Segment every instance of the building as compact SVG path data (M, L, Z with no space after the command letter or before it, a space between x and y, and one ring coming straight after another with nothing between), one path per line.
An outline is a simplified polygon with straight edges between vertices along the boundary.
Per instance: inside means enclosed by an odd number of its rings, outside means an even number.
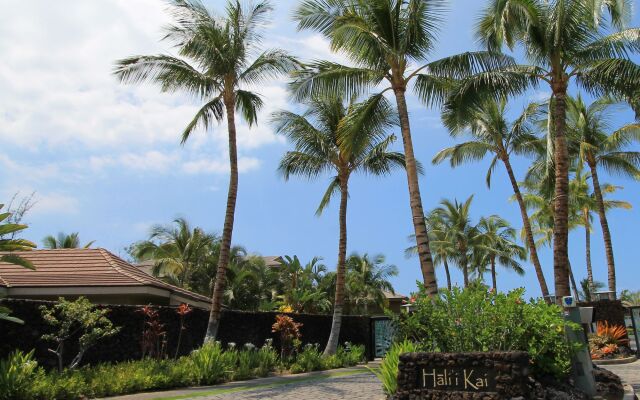
M35 270L26 269L20 266L0 262L0 297L41 300L56 300L60 297L72 299L84 296L94 303L105 304L132 304L177 305L185 303L202 308L209 308L210 298L168 284L148 274L106 250L98 247L98 249L71 249L37 250L13 253L33 263Z

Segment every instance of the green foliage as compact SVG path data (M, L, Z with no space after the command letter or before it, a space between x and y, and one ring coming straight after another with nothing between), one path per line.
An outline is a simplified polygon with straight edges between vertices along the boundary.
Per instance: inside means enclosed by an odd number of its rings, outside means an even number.
M374 369L370 369L378 378L382 383L384 392L389 396L395 394L397 389L397 381L399 358L400 354L410 352L415 352L421 349L419 345L406 339L402 341L394 343L389 349L381 363L379 368Z
M0 360L0 400L6 400L24 397L33 380L37 367L37 363L33 358L34 350L26 354L19 351L12 352L6 360Z
M219 342L206 342L201 348L194 351L190 356L194 365L194 372L196 376L196 383L204 385L208 385L217 383L223 380L225 376L229 373L229 365L227 365L228 357L224 359L222 347Z
M338 346L336 353L330 356L324 356L320 350L318 344L309 344L304 347L303 350L296 355L295 360L289 368L292 373L298 373L314 371L349 367L357 365L365 360L365 349L363 345L353 345L347 342L344 346Z
M79 365L85 352L101 339L116 334L120 328L113 325L106 315L110 313L108 309L98 309L85 298L81 297L74 301L68 301L63 298L59 298L59 302L52 307L41 306L40 309L44 320L55 329L54 333L42 335L42 339L56 343L56 349L50 349L58 358L59 371L63 369L63 350L65 341L79 335L78 340L79 350L69 366L72 370Z
M419 344L429 351L456 352L489 351L527 351L531 357L534 374L551 374L560 378L564 377L569 370L572 349L565 337L565 329L580 329L577 325L564 322L560 307L547 304L541 300L527 302L523 301L523 289L514 290L506 294L488 290L476 286L464 290L457 288L441 293L438 297L431 299L423 292L417 297L414 313L401 315L397 320L400 336Z
M324 369L322 355L317 344L307 344L299 354L298 352L295 362L291 365L290 369L292 373L297 373L313 371Z

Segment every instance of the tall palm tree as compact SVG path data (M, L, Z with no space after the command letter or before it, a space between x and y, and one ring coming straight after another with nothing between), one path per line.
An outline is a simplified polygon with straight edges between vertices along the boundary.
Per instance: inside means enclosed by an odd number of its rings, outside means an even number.
M132 248L132 255L139 261L153 261L154 265L152 271L154 276L160 277L187 289L192 289L190 284L192 275L195 269L205 263L214 242L217 238L212 234L208 234L198 227L193 228L185 218L176 218L171 225L156 225L151 228L148 240L135 243Z
M225 16L220 17L211 12L198 0L171 0L171 11L174 21L167 29L165 38L175 44L179 57L168 55L135 56L118 61L114 72L121 81L135 83L150 81L159 84L163 91L184 91L206 102L182 133L182 144L186 142L194 131L201 127L206 130L216 121L221 122L226 115L228 134L230 177L221 249L205 341L213 341L218 331L222 300L224 292L226 268L229 262L238 185L236 110L251 125L257 123L257 113L264 103L259 95L243 88L258 85L288 71L297 66L296 60L281 50L266 50L252 60L252 55L261 50L261 36L259 32L272 8L268 0L242 6L239 1L228 1Z
M526 260L526 249L516 243L516 230L510 225L508 221L496 215L481 218L477 226L479 233L478 243L475 248L481 259L481 263L485 265L490 264L493 290L497 290L496 264L498 264L513 271L522 276L525 272L520 263L520 261Z
M43 240L43 246L48 249L73 249L83 247L81 248L88 249L93 245L95 241L91 241L83 246L80 245L79 233L75 232L70 234L66 234L60 231L57 236L50 235L46 236Z
M436 208L429 214L428 219L436 218L441 221L434 230L436 236L444 237L444 242L452 245L457 253L455 260L458 265L463 271L464 284L465 288L469 286L469 270L472 251L479 237L477 228L471 222L470 209L473 198L471 195L465 202L459 203L457 199L452 202L446 199L441 201L440 206ZM435 241L437 246L441 245L439 241Z
M638 41L640 30L635 28L619 30L629 18L631 2L623 0L586 1L582 0L491 0L482 14L477 27L477 36L489 51L500 51L505 44L511 49L521 47L529 65L506 65L462 80L445 106L459 115L464 114L470 104L477 104L488 95L497 98L522 94L532 86L545 85L552 91L550 106L555 175L554 200L554 265L555 293L558 298L569 295L568 264L568 206L569 159L567 147L566 125L567 95L569 86L573 83L593 94L609 93L634 101L640 84L640 67L630 59L630 54L639 50ZM605 19L608 14L610 23Z
M340 194L338 257L335 298L331 333L324 353L328 355L334 354L337 348L341 324L344 302L346 252L347 248L347 207L349 192L349 178L356 173L365 173L373 175L387 175L396 167L404 167L405 159L403 154L388 150L395 140L395 136L386 134L385 131L394 124L394 113L387 103L378 102L376 107L371 107L370 99L361 103L352 102L345 106L343 99L336 97L319 97L308 100L308 111L302 115L284 111L274 115L277 130L291 140L295 148L284 155L280 163L279 170L287 180L293 174L313 179L329 172L334 174L316 212L317 215L321 214L335 194Z
M456 145L442 150L433 158L433 163L438 164L449 158L451 166L456 167L468 161L483 160L489 153L492 157L485 181L490 188L493 171L499 161L504 165L516 199L519 205L527 247L529 251L530 259L534 266L543 297L547 297L549 293L543 270L538 255L529 218L519 185L514 173L511 162L511 155L529 154L537 141L532 124L538 116L541 105L534 103L528 105L520 116L512 122L507 121L507 104L505 99L496 100L488 99L474 107L461 119L455 118L451 110L446 110L443 114L443 121L454 137L467 133L471 136L471 140Z
M347 55L356 66L348 66L326 61L315 62L295 74L295 80L292 85L297 98L303 98L319 94L340 92L344 94L362 93L369 89L382 90L370 100L371 107L388 102L383 93L392 90L399 116L406 163L406 169L413 226L424 285L430 295L437 295L437 285L423 208L418 178L419 170L414 153L406 94L407 90L412 90L426 105L434 105L444 98L453 77L463 77L487 68L502 65L502 58L485 52L468 53L430 62L425 61L433 52L437 32L445 14L445 0L415 0L407 1L385 0L308 0L301 3L293 15L300 29L310 29L320 32L330 40L332 49ZM341 146L349 148L351 141L346 141Z
M587 280L592 286L594 282L591 258L591 226L594 210L598 209L598 202L595 194L595 190L592 190L588 182L591 176L585 173L584 174L580 168L576 170L573 178L570 183L571 205L572 212L576 213L581 225L585 227L585 256L587 271ZM603 199L605 211L617 208L627 209L631 209L632 205L625 201ZM622 188L604 183L599 189L602 195L611 194Z
M615 265L612 240L606 213L606 207L598 172L603 168L608 172L640 180L640 152L628 150L630 144L640 141L640 123L628 124L611 133L610 118L614 104L611 99L605 97L597 100L587 106L579 95L574 99L569 98L568 107L568 116L569 140L574 141L580 152L580 161L586 163L589 169L593 183L596 209L598 213L603 235L608 271L608 287L611 294L615 297L616 289L616 282ZM640 43L640 32L637 39Z
M361 256L356 253L352 253L346 261L347 275L346 279L347 283L347 295L350 305L354 307L350 311L361 310L365 315L369 315L369 305L374 304L382 309L385 305L385 292L394 293L394 289L389 279L398 275L398 269L395 265L385 264L386 260L385 256L381 254L375 255L372 257L365 253Z
M581 296L586 302L590 302L595 300L594 295L601 289L605 287L604 283L598 281L594 281L590 283L588 279L582 279L580 282L581 292ZM624 299L623 302L624 304Z

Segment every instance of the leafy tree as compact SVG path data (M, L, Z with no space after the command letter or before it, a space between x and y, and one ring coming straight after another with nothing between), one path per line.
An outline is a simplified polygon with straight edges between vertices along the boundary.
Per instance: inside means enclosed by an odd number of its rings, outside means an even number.
M57 236L50 235L46 236L43 240L43 247L49 249L75 249L81 247L80 242L79 233L75 232L70 234L66 234L60 231ZM95 241L90 241L81 248L88 249L93 245Z
M206 341L214 341L218 330L222 300L224 295L226 270L229 263L238 184L237 141L235 116L237 110L250 125L257 123L257 113L264 103L259 95L243 88L247 86L256 86L287 72L297 65L296 60L281 50L269 50L262 52L253 60L253 55L260 50L261 42L260 28L266 23L267 17L272 8L268 0L244 7L239 1L228 1L225 16L215 16L198 0L172 0L170 9L175 21L166 30L165 38L174 44L180 57L165 55L135 56L118 61L114 72L121 81L134 83L149 81L159 84L163 91L173 91L182 90L206 102L182 132L182 144L186 142L194 131L199 128L209 129L215 121L221 122L226 115L228 133L230 172L230 180L222 239L208 327L205 337Z
M388 175L395 167L405 167L404 155L388 150L395 140L394 135L386 135L385 131L394 124L394 113L386 102L373 102L369 100L357 104L353 100L345 107L343 99L338 97L317 97L308 101L308 110L303 115L282 111L273 116L277 131L283 134L293 143L295 150L286 152L280 163L279 170L287 180L291 175L298 175L311 179L315 179L327 172L334 174L316 212L317 215L321 214L334 195L340 194L339 219L339 239L335 297L331 332L324 354L329 355L334 354L337 349L344 304L346 269L347 231L347 208L349 192L349 180L352 175L358 173L365 173L373 175Z
M346 261L346 292L347 302L351 313L361 311L368 316L370 305L375 305L382 309L384 308L386 299L385 292L394 293L394 289L389 279L398 275L398 268L394 265L385 264L386 260L384 255L378 254L372 257L365 253L361 256L356 253L352 253Z
M40 306L40 310L45 321L55 329L54 333L42 335L43 340L55 342L56 349L48 349L57 356L59 372L63 370L64 345L68 340L78 338L78 352L74 357L69 365L69 370L78 367L86 351L102 339L116 334L120 328L113 325L106 315L110 313L108 309L97 309L83 296L74 301L68 301L61 297L53 307Z
M465 202L460 203L456 200L452 201L445 199L440 202L441 205L433 210L430 214L428 218L436 218L441 221L435 230L435 234L443 238L445 243L451 244L457 253L454 259L463 272L464 282L465 287L469 286L469 276L470 258L474 247L478 238L478 229L471 223L470 210L473 196L470 196ZM437 241L435 242L437 246L442 245Z
M603 167L607 172L640 180L640 152L627 150L629 146L640 141L640 123L628 124L610 133L610 119L613 103L611 99L605 97L597 100L587 106L580 96L568 100L568 118L567 123L570 134L569 138L579 150L579 159L588 166L593 183L595 199L595 205L594 209L598 212L604 240L608 271L608 283L609 291L616 293L615 265L612 240L606 213L607 208L599 178L599 172ZM636 43L640 43L640 30L636 30Z
M323 313L331 310L330 292L326 290L322 290L322 286L325 282L327 269L320 257L315 257L310 261L303 265L299 258L295 256L283 256L282 259L279 272L280 290L277 296L277 303L280 309L292 312Z
M466 76L490 67L501 65L502 58L485 52L468 53L430 62L424 62L433 52L437 32L445 14L445 0L419 0L405 1L383 0L306 0L293 13L299 29L310 29L320 32L330 40L332 49L348 56L355 66L348 66L326 61L315 62L295 73L292 87L298 99L329 93L358 94L364 93L368 89L383 90L368 100L368 107L375 108L388 102L384 94L389 90L393 92L399 117L405 157L411 212L423 281L430 295L436 295L438 291L418 180L419 167L414 154L406 95L407 90L412 90L426 105L435 105L446 96L452 77ZM340 146L347 148L356 142L345 141Z
M490 188L492 175L498 162L502 163L505 168L521 213L527 247L529 251L530 258L534 266L543 297L549 296L549 292L543 270L538 256L530 221L520 188L512 167L511 160L512 155L530 154L535 148L537 140L532 122L536 120L540 110L540 104L534 103L528 105L520 116L512 122L507 121L507 103L505 99L498 100L487 99L478 105L474 105L462 118L456 118L452 110L446 110L443 114L443 120L454 137L468 133L470 140L442 150L433 159L434 165L448 159L452 167L456 167L466 162L482 160L488 155L492 157L486 177L486 185Z
M545 85L552 91L550 106L555 177L554 200L554 262L555 294L560 298L569 294L568 268L569 158L567 143L566 117L568 88L572 82L592 94L608 93L631 100L636 98L640 81L640 67L630 59L630 54L639 50L638 40L640 30L636 28L618 30L629 20L631 2L615 0L600 1L566 0L491 0L486 7L477 26L477 36L489 51L501 51L504 44L511 49L518 47L523 51L529 65L503 65L461 80L445 107L460 116L487 97L500 98L522 94L532 86Z
M191 290L191 279L195 270L202 267L210 254L214 241L218 240L215 235L207 233L198 227L193 228L185 218L176 218L171 225L155 225L150 230L149 239L135 243L131 249L131 253L137 261L152 260L154 264L152 272L154 276L162 278L169 282ZM211 295L210 290L206 290L206 295Z
M526 249L516 243L516 230L504 219L496 215L491 216L481 218L477 226L479 232L478 243L475 250L475 255L480 258L479 267L489 264L491 269L492 283L493 290L497 290L496 267L496 263L513 271L522 276L525 272L520 263L520 261L526 260Z

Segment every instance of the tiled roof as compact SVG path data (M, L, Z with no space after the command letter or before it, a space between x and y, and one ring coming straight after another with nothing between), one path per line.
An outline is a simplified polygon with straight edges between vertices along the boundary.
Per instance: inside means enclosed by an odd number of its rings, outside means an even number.
M149 286L166 290L201 301L209 302L209 298L168 284L146 273L103 248L96 249L71 249L37 250L12 253L32 262L36 269L30 270L16 265L0 262L0 287L14 288L23 287L80 287Z

